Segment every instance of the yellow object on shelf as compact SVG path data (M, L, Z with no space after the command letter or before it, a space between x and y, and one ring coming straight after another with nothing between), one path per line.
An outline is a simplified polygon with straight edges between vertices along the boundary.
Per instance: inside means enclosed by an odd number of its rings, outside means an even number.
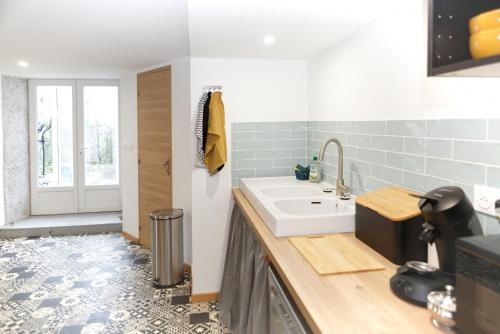
M498 8L478 15L472 18L469 22L470 34L473 35L478 33L482 31L498 28L500 28L500 8Z
M475 59L479 59L497 55L500 55L500 26L499 28L491 29L482 31L471 36L469 44L471 56Z

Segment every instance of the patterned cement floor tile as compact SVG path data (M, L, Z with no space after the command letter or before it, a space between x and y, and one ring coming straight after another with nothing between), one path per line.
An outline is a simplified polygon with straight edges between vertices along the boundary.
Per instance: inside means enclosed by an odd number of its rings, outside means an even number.
M102 234L59 237L52 236L36 238L0 239L0 333L89 334L102 333L185 334L189 333L206 334L219 334L228 333L227 329L220 323L216 303L189 303L190 281L188 276L184 283L169 289L153 289L150 283L151 271L151 254L148 249L130 243L118 234Z

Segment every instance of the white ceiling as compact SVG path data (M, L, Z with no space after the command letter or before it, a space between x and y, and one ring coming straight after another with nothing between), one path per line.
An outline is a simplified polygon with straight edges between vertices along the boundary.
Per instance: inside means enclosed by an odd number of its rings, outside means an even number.
M187 5L185 0L0 0L0 73L23 76L78 77L114 76L121 71L134 70L189 55L187 24ZM19 68L16 63L20 60L25 60L30 63L30 67L26 69Z
M230 0L188 0L189 18L190 52L192 57L255 58L307 59L372 22L387 12L394 0ZM272 34L277 39L273 46L263 45L263 37L267 34Z
M172 0L0 0L0 73L29 77L112 77L123 71L140 69L156 64L160 64L189 55L196 57L245 58L306 59L365 26L383 14L393 0ZM267 33L276 37L275 45L270 46L264 45L263 38ZM20 59L31 63L25 70L16 65Z

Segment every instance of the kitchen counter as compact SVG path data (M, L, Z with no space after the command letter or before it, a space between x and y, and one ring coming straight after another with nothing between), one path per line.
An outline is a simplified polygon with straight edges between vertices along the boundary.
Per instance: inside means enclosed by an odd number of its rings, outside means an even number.
M359 273L322 276L318 275L312 267L286 238L275 238L245 196L239 189L233 189L233 195L236 203L242 210L266 251L270 259L310 327L316 333L427 333L442 333L433 327L430 320L430 314L426 309L414 306L399 299L390 290L389 281L396 271L397 267L373 250L356 239L352 233L353 242L361 244L364 249L375 257L386 269L382 271L363 272Z

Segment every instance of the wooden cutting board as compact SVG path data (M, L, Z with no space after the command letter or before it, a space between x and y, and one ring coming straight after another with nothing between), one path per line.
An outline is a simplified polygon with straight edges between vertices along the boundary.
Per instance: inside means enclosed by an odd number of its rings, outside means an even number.
M420 199L410 196L410 194L419 194L417 193L401 187L392 186L383 188L357 196L356 203L372 210L394 222L399 222L408 220L421 215L421 212L418 205Z
M331 235L316 236L294 237L288 239L311 265L319 275L327 275L351 273L378 270L385 270L384 266L379 263L376 259L364 250L360 244L361 242L352 235L342 234L329 234Z

